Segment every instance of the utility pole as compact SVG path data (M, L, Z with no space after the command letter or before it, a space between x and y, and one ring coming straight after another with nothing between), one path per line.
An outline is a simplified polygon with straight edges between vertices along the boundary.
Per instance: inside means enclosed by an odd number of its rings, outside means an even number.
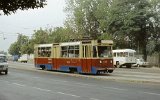
M2 36L3 40L7 39L6 37L5 39L4 33L1 32L0 34L4 35Z

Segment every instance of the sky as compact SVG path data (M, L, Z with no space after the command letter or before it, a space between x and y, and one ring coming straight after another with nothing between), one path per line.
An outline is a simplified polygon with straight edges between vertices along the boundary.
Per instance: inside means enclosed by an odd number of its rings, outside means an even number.
M15 42L17 39L18 34L16 33L20 33L25 35L31 37L34 32L34 30L37 30L41 28L45 29L47 28L63 26L66 17L66 13L64 11L66 5L65 4L65 0L47 0L47 5L43 8L26 10L22 11L18 10L15 14L8 15L10 16L2 15L0 17L0 51L3 51L8 52L8 50L11 44Z

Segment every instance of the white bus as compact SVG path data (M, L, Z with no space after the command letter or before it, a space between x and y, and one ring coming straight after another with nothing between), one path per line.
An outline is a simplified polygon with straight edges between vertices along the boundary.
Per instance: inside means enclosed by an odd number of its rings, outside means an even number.
M136 59L135 54L136 51L132 49L116 49L118 50L113 50L113 57L114 65L115 67L119 67L126 66L127 68L131 68L132 64L135 64L136 63Z

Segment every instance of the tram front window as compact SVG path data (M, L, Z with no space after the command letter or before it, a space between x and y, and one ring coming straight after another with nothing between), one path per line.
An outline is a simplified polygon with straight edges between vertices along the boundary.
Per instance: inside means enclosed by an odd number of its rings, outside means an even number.
M98 48L98 57L112 57L112 55L111 46L97 46Z

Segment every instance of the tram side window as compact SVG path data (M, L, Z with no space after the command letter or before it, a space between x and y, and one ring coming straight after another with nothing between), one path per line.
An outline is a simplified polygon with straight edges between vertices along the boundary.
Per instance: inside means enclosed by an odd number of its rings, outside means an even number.
M61 46L61 57L67 57L67 46L63 46L62 48Z
M45 53L47 54L44 54L48 57L52 56L51 55L51 47L47 47Z
M38 57L41 57L42 56L42 52L43 52L41 48L39 46L38 51Z
M38 50L38 56L41 57L50 57L51 55L51 47L39 47Z
M79 46L75 46L75 57L79 57Z
M75 57L74 48L74 46L69 46L68 53L68 57Z
M79 46L64 46L62 47L61 48L61 57L79 57Z

